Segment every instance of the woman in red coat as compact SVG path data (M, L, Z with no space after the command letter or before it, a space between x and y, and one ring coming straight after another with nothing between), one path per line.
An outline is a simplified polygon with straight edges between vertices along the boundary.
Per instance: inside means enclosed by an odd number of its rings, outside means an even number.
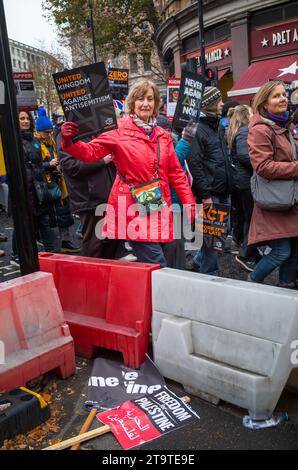
M101 236L113 239L124 239L129 240L139 261L159 264L163 267L167 266L166 257L166 244L174 239L173 232L173 220L171 208L171 201L170 184L175 190L182 203L188 207L188 212L194 214L195 200L182 168L175 154L171 138L167 132L156 124L156 118L160 104L160 94L156 85L148 80L141 80L133 85L126 100L127 116L118 123L118 129L104 133L99 137L88 143L80 141L73 143L72 139L78 134L78 127L75 123L69 122L62 125L62 147L67 153L80 160L87 162L93 162L101 159L111 152L114 156L113 162L117 169L117 175L109 197L104 227ZM130 188L149 182L148 189L152 186L152 180L157 179L161 189L162 198L151 212L144 207L140 212Z
M248 138L249 152L251 163L256 173L267 180L292 180L298 179L298 161L294 153L298 154L298 135L293 133L294 126L290 125L287 109L288 103L283 82L275 81L264 84L255 96L253 104L255 115L250 121ZM249 233L249 244L269 245L272 251L259 261L248 279L257 282L262 282L275 268L279 267L279 285L283 287L295 288L296 272L298 268L298 203L286 211L273 211L262 209L255 204L252 216Z

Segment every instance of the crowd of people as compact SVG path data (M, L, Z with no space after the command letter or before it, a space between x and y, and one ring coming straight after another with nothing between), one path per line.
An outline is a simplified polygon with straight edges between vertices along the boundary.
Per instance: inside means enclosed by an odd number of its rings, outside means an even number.
M91 139L78 140L79 126L72 122L61 123L54 128L44 109L39 110L35 124L30 113L20 112L19 117L30 196L37 238L43 243L45 251L55 251L55 230L59 230L62 252L75 253L80 250L82 255L109 259L122 258L129 253L133 260L186 270L184 227L194 223L199 203L207 213L217 204L223 204L229 208L228 233L240 250L234 259L248 274L248 281L262 283L274 269L279 268L279 286L296 288L298 265L298 205L296 201L286 209L273 210L256 204L251 186L252 177L260 184L264 181L284 182L298 180L298 142L297 111L290 116L285 88L281 81L272 81L263 85L255 96L251 106L234 102L223 103L220 91L215 87L206 87L202 99L199 123L190 122L180 134L174 131L166 116L158 87L151 81L141 80L131 87L125 102L125 116L118 116L118 128ZM192 261L192 269L203 274L220 275L218 259L219 252L203 240L201 247L195 252ZM81 223L82 247L73 246L68 228L74 223L73 214L78 214ZM16 241L13 236L12 261L18 261Z

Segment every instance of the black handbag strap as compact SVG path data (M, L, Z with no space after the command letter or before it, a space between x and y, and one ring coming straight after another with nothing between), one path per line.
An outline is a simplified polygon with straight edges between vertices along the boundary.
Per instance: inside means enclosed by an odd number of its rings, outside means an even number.
M290 141L292 148L292 157L293 161L297 160L297 152L296 148L295 141L290 130L288 130L289 141ZM273 142L272 140L273 146L273 157L275 156L276 150L276 134L274 129L272 126L273 136Z
M160 160L160 143L158 137L157 138L157 160L156 167L154 175L154 177L155 179L158 175ZM117 168L117 172L121 180L126 184L131 187L133 186L133 184L128 182L125 176L124 176L120 173L118 169Z

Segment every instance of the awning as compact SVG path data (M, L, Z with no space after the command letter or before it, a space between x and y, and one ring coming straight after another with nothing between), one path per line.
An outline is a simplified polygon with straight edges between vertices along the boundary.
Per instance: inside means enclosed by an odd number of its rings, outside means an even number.
M273 59L269 59L253 63L247 69L240 78L233 86L231 90L226 94L230 97L241 99L250 99L259 89L262 85L271 79L275 79L293 82L294 81L298 80L298 54L294 54L292 55L284 56Z
M218 70L218 80L220 80L224 75L230 71L230 67L228 67L221 70Z

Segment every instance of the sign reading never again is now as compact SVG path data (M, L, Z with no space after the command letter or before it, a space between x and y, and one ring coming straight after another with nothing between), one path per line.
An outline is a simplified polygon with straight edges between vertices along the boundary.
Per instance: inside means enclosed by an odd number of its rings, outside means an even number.
M165 434L176 430L188 424L195 422L199 417L191 408L166 387L164 387L150 395L145 395L136 399L125 402L120 407L97 414L97 418L104 424L108 425L121 445L126 450L159 437Z
M173 122L173 128L184 128L191 119L196 122L199 120L201 103L205 84L205 80L203 76L193 72L183 70L180 84L179 97L178 102L175 111Z
M67 121L72 121L77 123L79 127L79 134L75 140L94 135L117 128L117 124L112 95L110 91L104 63L101 62L60 72L53 75L53 77L60 101L62 107Z

